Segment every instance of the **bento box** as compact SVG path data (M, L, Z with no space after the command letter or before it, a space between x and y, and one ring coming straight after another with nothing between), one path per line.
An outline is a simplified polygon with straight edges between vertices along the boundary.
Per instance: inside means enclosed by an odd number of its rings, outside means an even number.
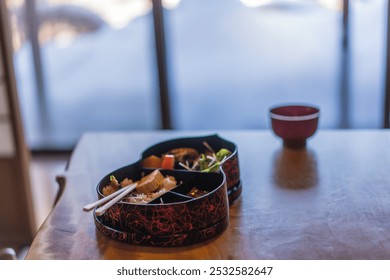
M125 199L116 203L101 215L94 214L95 225L100 232L112 239L135 245L169 247L189 245L209 240L219 235L229 226L229 204L239 197L242 189L238 162L238 153L236 145L216 135L207 136L180 138L161 142L148 148L142 153L139 161L116 170L103 177L97 186L98 197L103 198L113 182L126 182L130 179L137 182L155 180L161 183L159 187L153 185L153 191L146 195L138 191ZM175 182L169 187L165 187L167 183Z

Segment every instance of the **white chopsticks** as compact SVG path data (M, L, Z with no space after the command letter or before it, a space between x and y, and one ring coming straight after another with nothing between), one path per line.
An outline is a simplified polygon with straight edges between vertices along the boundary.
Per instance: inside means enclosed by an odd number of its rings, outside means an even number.
M136 182L134 183L129 185L123 188L122 188L115 192L97 201L90 204L84 206L83 209L85 211L89 211L98 206L102 204L107 203L106 204L98 208L95 212L97 216L101 216L108 209L123 198L136 188L138 183Z

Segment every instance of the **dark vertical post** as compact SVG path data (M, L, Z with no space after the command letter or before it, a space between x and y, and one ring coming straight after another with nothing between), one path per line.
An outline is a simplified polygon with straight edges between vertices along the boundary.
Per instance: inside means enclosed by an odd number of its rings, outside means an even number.
M43 134L46 134L49 126L48 110L46 102L46 91L44 81L44 76L42 64L42 60L41 53L38 36L39 28L39 20L36 11L36 0L29 0L25 2L26 29L28 37L30 41L32 52L33 64L34 68L35 80L37 99L37 112L40 122L39 124Z
M342 20L343 26L343 46L344 48L348 47L349 39L348 41L349 33L349 0L343 0L343 16Z
M390 128L390 1L388 1L387 22L387 35L386 56L386 60L385 91L385 101L384 107L385 105L384 112L384 128Z
M152 0L155 37L156 53L158 72L159 84L160 100L162 123L162 129L171 129L172 127L171 123L170 106L169 92L168 83L167 66L166 61L166 51L163 14L163 10L161 0Z
M349 0L343 0L343 5L342 28L342 43L340 73L340 121L339 128L347 128L350 126L349 119L349 111L350 113L349 106L350 106L349 101L349 41L350 37L349 30Z
M32 54L34 66L34 70L37 90L37 92L41 101L44 99L45 91L43 74L42 67L42 62L40 49L38 37L38 32L39 26L38 20L35 9L36 5L35 0L29 0L25 2L26 20L26 26L28 37L30 41L32 50Z

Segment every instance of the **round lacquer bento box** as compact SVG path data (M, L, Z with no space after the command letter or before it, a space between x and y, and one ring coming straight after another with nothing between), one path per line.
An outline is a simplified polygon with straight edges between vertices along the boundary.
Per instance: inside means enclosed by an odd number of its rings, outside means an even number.
M239 197L242 189L238 162L238 154L236 145L216 135L211 136L180 138L162 142L150 147L142 153L139 161L116 170L108 174L98 183L97 190L99 198L103 197L102 189L110 183L110 177L114 176L119 181L128 178L137 181L153 172L155 168L148 167L145 163L149 157L163 157L171 151L180 148L191 148L202 154L210 153L210 149L216 151L223 149L230 151L229 155L224 157L219 166L208 172L195 169L188 171L190 164L179 164L177 160L172 169L157 168L164 177L173 176L177 182L176 187L166 192L147 203L139 203L120 201L107 210L102 216L98 216L94 213L95 224L98 230L110 238L135 245L168 247L189 245L208 240L220 234L229 226L229 204Z

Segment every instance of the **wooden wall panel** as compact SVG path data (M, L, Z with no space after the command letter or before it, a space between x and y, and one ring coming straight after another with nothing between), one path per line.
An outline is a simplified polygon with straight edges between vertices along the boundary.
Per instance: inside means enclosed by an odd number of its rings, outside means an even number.
M36 230L29 174L29 153L25 141L16 87L13 65L11 44L5 1L0 1L0 87L2 90L1 102L0 129L0 225L0 247L5 244L29 245L35 234Z
M20 163L14 159L0 159L0 202L1 200L0 209L0 243L7 244L29 244L32 240L32 233L29 226L30 221L30 217L29 209L27 209L26 198L26 194L21 186L26 182L20 176Z

